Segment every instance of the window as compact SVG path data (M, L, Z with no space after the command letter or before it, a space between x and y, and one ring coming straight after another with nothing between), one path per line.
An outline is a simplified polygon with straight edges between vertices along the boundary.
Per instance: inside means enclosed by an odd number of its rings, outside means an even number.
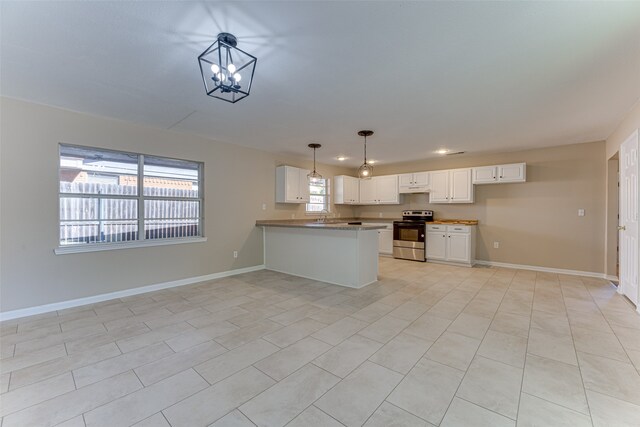
M309 178L309 183L310 203L306 203L306 212L310 214L319 214L328 213L330 204L329 201L329 180L321 178L320 179L314 178Z
M60 227L59 246L75 246L169 239L179 239L202 236L203 216L202 163L175 159L61 144L59 160L59 213Z

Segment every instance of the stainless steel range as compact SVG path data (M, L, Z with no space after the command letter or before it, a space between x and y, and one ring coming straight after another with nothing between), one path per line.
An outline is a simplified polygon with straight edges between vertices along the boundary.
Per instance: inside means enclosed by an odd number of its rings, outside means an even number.
M393 221L393 254L394 258L422 261L426 261L425 251L426 235L426 223L433 221L433 211L429 210L409 210L403 212L403 221Z

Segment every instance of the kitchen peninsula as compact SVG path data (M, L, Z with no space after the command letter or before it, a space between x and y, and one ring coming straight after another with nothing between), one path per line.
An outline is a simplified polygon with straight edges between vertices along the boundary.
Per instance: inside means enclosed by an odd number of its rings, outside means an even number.
M267 269L348 287L360 288L377 281L378 267L378 230L385 226L363 224L359 222L306 222L283 220L256 221L256 226L263 227L264 245L264 262Z

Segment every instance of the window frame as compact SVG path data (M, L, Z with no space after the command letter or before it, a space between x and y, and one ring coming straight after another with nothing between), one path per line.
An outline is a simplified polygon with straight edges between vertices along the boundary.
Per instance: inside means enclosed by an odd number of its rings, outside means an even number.
M331 187L330 182L330 178L322 178L325 183L325 196L324 194L325 202L324 204L325 208L321 211L309 211L308 206L315 203L305 203L305 215L327 215L331 213L331 206L330 191ZM311 184L311 178L307 177L307 184L309 191L309 198L313 195L310 190Z
M204 167L204 162L165 156L132 152L109 148L95 147L59 142L58 146L57 167L57 191L58 195L57 232L57 247L53 250L56 255L132 248L170 245L202 242L206 242L207 238L204 233L205 206ZM137 224L138 228L136 240L117 242L103 242L61 245L60 240L60 234L61 218L60 205L62 197L110 199L137 200ZM130 195L65 193L60 191L61 159L63 147L69 147L90 150L110 152L129 155L137 157L137 195ZM144 176L145 156L193 163L198 165L198 198L160 196L149 196L144 194ZM168 200L195 201L199 202L198 236L161 238L147 239L145 227L145 200Z

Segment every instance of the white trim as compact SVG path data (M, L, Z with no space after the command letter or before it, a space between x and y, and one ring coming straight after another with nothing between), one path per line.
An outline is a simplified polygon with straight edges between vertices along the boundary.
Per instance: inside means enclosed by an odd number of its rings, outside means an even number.
M190 237L188 238L154 239L134 241L130 242L112 243L84 244L62 246L54 249L54 254L59 255L114 250L147 247L171 245L191 243L201 243L207 241L207 237Z
M473 263L456 262L452 261L440 260L435 260L427 259L427 262L436 264L447 265L462 267L466 267L470 268L474 266L474 264L478 262L476 261L471 262Z
M0 321L4 321L39 314L85 305L135 295L202 282L225 277L266 269L264 265L255 266L220 272L206 275L180 279L173 281L144 286L103 294L70 300L38 306L15 310L4 312L0 312Z
M615 282L619 282L619 278L618 276L610 275L605 275L604 279Z
M526 265L505 263L480 260L476 260L476 264L497 267L527 270L545 272L560 274L601 278L607 278L608 276L603 273L583 271L566 269L554 268Z

